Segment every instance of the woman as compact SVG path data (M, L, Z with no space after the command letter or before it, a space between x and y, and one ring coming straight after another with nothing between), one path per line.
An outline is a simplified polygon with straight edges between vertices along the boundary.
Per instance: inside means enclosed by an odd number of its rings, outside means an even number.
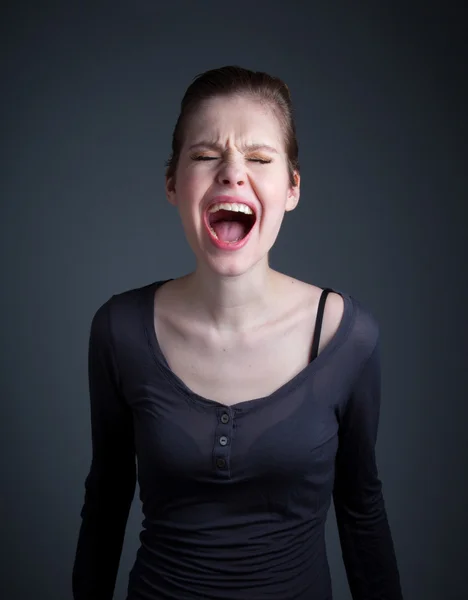
M196 269L188 275L112 295L96 312L90 329L89 364L93 457L88 479L73 575L74 600L108 600L112 598L127 519L136 486L136 458L144 519L140 547L129 578L127 600L261 600L328 600L333 598L325 545L325 520L333 497L346 571L354 600L396 600L402 598L398 570L375 458L380 398L379 330L375 319L359 301L344 292L304 283L269 267L268 253L276 239L285 213L298 205L300 186L298 149L288 87L275 77L235 67L227 67L203 73L187 89L173 136L172 154L166 173L167 199L178 209L187 238L196 258Z

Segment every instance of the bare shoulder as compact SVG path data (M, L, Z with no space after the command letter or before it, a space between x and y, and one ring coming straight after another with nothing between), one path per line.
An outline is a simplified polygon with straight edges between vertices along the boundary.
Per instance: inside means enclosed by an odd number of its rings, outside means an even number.
M336 333L342 320L344 312L344 301L342 296L336 292L330 292L327 296L324 309L323 326L323 334L326 344Z
M336 292L329 292L326 298L324 309L321 334L320 348L324 347L336 333L342 320L344 312L344 301L341 295ZM318 309L319 302L323 289L315 285L296 279L289 277L291 287L297 294L298 300L303 310L301 311L305 319L311 320L311 316L314 324Z

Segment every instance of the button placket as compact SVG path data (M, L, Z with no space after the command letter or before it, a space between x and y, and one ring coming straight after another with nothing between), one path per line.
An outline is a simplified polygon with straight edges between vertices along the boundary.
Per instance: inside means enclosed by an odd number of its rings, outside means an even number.
M217 425L214 437L214 447L213 454L216 474L221 477L230 477L230 462L231 442L233 423L233 412L230 407L218 408L218 425Z

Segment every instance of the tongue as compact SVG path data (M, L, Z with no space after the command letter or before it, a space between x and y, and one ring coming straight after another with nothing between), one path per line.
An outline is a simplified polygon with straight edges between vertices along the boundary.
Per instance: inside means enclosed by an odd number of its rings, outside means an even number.
M246 232L246 228L244 224L238 221L229 221L223 220L212 224L212 227L221 241L228 242L233 242L238 240L244 237Z

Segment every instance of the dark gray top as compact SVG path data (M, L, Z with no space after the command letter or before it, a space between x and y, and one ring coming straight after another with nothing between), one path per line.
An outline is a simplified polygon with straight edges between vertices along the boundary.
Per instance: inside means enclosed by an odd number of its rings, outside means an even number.
M325 520L333 497L344 561L353 600L398 600L402 598L399 575L376 462L375 451L380 403L379 327L374 317L359 301L342 291L344 313L336 334L317 356L316 351L326 294L331 288L324 289L314 337L316 341L309 365L271 395L227 406L193 393L170 369L157 342L154 326L153 299L158 282L111 296L96 312L92 320L89 343L89 376L92 432L92 462L85 484L85 497L73 575L74 600L112 600L127 520L136 485L136 464L144 519L140 546L129 579L127 600L332 600L332 590L325 543Z

